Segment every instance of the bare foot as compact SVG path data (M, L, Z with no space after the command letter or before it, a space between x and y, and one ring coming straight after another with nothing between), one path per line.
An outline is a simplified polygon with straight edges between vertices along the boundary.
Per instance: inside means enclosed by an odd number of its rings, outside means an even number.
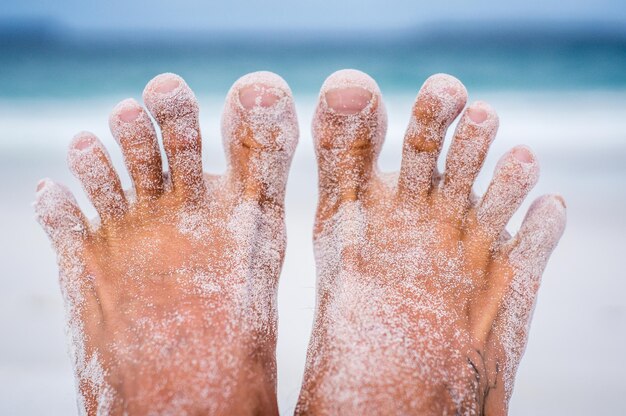
M297 142L298 132L295 110L287 83L274 74L263 72L248 75L238 80L229 92L221 124L228 162L227 172L222 175L203 174L197 100L183 79L170 73L157 76L144 89L144 102L160 126L170 174L164 174L155 129L148 115L134 99L122 101L110 115L111 130L120 145L133 183L133 191L125 192L101 142L90 133L79 133L70 144L68 162L99 214L99 222L88 223L68 189L47 179L38 184L36 207L38 218L58 253L61 286L67 307L71 349L79 392L79 409L85 414L167 414L171 415L277 413L275 348L276 338L276 290L285 248L283 199L288 169Z
M372 79L360 72L348 70L331 74L322 88L313 127L319 167L320 196L314 235L318 275L318 292L316 314L303 385L296 413L337 414L506 414L515 374L525 346L531 316L542 271L565 226L565 205L560 196L543 196L533 203L518 234L511 239L504 227L537 180L539 169L534 155L526 147L516 147L501 158L487 192L480 200L472 195L472 184L479 171L498 126L497 114L485 103L472 103L463 113L447 157L444 175L437 174L436 162L447 128L462 111L466 102L466 90L458 80L444 74L428 78L417 97L405 139L400 175L383 174L376 169L376 160L386 131L386 116L379 89Z

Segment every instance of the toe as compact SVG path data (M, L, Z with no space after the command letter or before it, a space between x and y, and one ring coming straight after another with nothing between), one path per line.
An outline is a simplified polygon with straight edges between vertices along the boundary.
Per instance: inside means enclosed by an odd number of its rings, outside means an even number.
M555 195L547 195L539 198L533 202L517 235L501 249L502 256L512 270L506 293L502 302L495 328L496 334L499 340L505 348L507 359L504 363L504 377L512 380L526 344L530 322L535 305L542 274L552 252L556 246L564 231L566 223L566 208L562 197ZM505 386L509 396L511 386Z
M201 137L199 125L199 111L196 97L189 87L181 77L170 73L158 75L148 83L143 93L143 98L147 107L160 126L162 134L164 148L166 153L174 192L178 193L184 197L193 199L202 195L204 188L201 155Z
M161 157L154 127L148 115L140 105L134 99L128 99L119 103L110 114L109 123L111 131L121 148L127 168L131 177L138 200L151 199L159 196L163 191L163 181Z
M476 215L478 226L488 241L495 241L501 234L510 218L520 205L528 193L537 182L539 175L539 166L533 153L526 146L517 146L502 157L496 167L492 181L479 204Z
M105 223L110 220L118 218L127 211L127 203L120 180L111 163L108 153L96 136L87 132L82 132L75 136L70 145L68 153L68 163L71 171L81 182L84 189L98 213L101 219Z
M58 252L61 256L68 253L88 234L88 223L77 204L75 199L69 190L63 186L55 183L49 179L44 179L39 182L37 188L36 199L34 205L36 217Z
M448 127L459 114L465 105L467 98L467 92L462 83L454 77L443 74L438 74L430 77L423 85L418 95L412 111L411 117L404 140L402 160L398 186L401 194L420 198L431 191L439 153Z
M222 132L229 165L228 175L243 193L244 198L261 202L268 201L282 205L289 166L298 141L298 127L296 113L292 95L288 85L282 78L275 74L263 71L245 75L234 83L228 94L222 118Z
M518 233L502 250L509 251L508 257L509 262L515 270L516 275L522 274L540 276L543 271L550 255L556 246L565 229L566 219L566 206L563 198L558 195L544 195L534 201L529 209Z
M375 162L383 142L387 124L386 113L379 89L374 80L364 73L354 70L343 70L334 73L326 80L322 88L312 127L318 161L320 196L320 215L324 217L335 212L340 203L357 200L374 172Z
M495 137L498 126L498 117L496 113L487 103L477 102L469 106L464 113L456 129L446 160L444 179L442 185L442 194L446 201L444 205L450 209L458 219L466 211L470 203L470 196L473 184L482 166L491 143Z

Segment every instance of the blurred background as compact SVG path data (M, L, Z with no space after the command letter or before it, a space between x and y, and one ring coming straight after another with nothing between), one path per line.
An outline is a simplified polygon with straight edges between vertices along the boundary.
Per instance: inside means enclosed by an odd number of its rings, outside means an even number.
M546 192L560 192L568 202L568 228L546 271L526 355L520 366L510 415L558 415L625 414L626 289L623 252L626 247L626 9L624 0L507 2L491 0L420 3L411 0L304 2L282 0L205 2L200 0L144 1L23 0L0 5L0 341L0 415L70 415L76 413L73 374L65 351L64 320L54 255L30 208L37 180L47 176L70 186L89 215L95 213L65 166L65 149L72 135L81 130L94 131L108 147L126 185L130 185L118 148L108 132L107 114L118 101L131 96L139 100L145 83L160 72L175 72L184 77L200 99L205 169L218 173L225 167L219 134L219 119L225 95L232 82L249 71L270 70L284 76L295 94L302 135L292 168L287 196L288 249L279 292L279 401L282 414L291 414L298 395L313 314L315 278L311 233L317 194L315 162L309 126L319 87L329 74L341 68L357 68L370 74L381 86L389 114L388 138L379 163L383 170L398 170L402 139L413 100L423 81L432 73L447 72L463 80L472 100L487 100L498 110L502 126L475 189L480 194L485 190L498 157L515 144L530 144L542 165L542 179L508 228L515 232L531 200Z

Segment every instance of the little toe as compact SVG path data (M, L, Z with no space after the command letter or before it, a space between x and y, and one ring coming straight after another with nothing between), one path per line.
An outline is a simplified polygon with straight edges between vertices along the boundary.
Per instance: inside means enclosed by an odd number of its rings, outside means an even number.
M448 127L459 114L465 105L467 98L467 91L461 82L452 76L444 74L437 74L432 76L425 82L417 96L404 140L403 151L398 187L401 194L418 198L422 197L430 192L436 172L437 159Z
M508 300L505 304L509 308L520 308L517 315L525 319L519 323L523 326L529 321L543 271L552 253L564 231L566 223L566 208L563 198L558 195L545 195L534 200L528 211L517 235L501 248L501 252L508 265L512 268L511 279L509 283Z
M84 189L99 215L104 223L121 216L127 211L127 201L120 180L111 163L108 153L96 136L87 132L83 132L76 135L70 145L68 153L68 164L72 172L81 182Z
M496 112L487 104L483 102L476 102L469 106L464 113L457 127L449 150L447 155L443 182L441 186L442 194L445 199L444 206L451 210L453 215L460 218L470 205L470 196L473 184L483 164L489 148L496 134L499 122Z
M518 274L522 273L528 275L541 276L550 255L556 246L564 231L566 222L566 206L563 198L558 195L545 195L535 200L529 209L518 233L502 250L509 251L508 258L509 262L516 270Z
M517 146L502 157L496 167L492 181L478 206L476 216L478 225L489 241L495 241L501 234L512 215L519 207L526 196L539 179L539 165L533 153L526 146Z
M145 199L152 199L162 194L163 190L163 181L162 162L155 129L148 115L140 105L134 99L128 99L119 103L112 111L109 118L110 129L122 150L127 168L131 177L138 201Z
M299 133L296 112L291 91L287 83L279 76L270 72L262 71L245 75L235 82L228 94L222 118L222 134L229 164L228 171L229 177L239 184L244 198L261 202L270 201L279 204L283 203L288 171L298 140Z
M386 113L379 88L373 79L360 71L352 70L342 70L330 75L322 86L312 128L318 162L320 197L320 215L324 217L335 212L340 203L357 200L374 172L376 159L383 143L387 125Z
M503 370L506 376L512 377L521 358L526 344L530 322L535 305L542 275L551 254L556 246L564 231L566 223L566 208L563 198L557 195L544 195L533 202L527 214L517 235L501 248L501 253L504 261L511 270L506 290L495 327L498 338L505 348L508 359L505 363ZM511 394L509 389L506 394Z
M151 80L144 89L143 98L147 107L160 126L162 134L164 148L167 156L173 190L185 197L195 199L203 195L204 188L201 154L201 137L199 125L199 109L195 95L182 78L174 74L167 73L159 75Z
M79 207L74 197L68 189L46 178L40 181L37 187L36 199L33 205L35 210L36 218L41 225L60 255L69 254L74 247L88 234L88 223Z

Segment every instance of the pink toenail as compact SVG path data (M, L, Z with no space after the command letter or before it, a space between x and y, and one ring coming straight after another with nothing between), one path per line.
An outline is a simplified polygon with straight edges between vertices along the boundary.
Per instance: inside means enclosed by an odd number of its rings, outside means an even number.
M449 86L447 87L445 87L444 90L447 94L454 97L454 96L458 95L460 91L459 90L457 87Z
M180 86L180 81L176 78L172 76L163 76L156 81L157 85L155 86L154 91L158 93L168 93L173 91Z
M531 163L534 161L534 157L530 151L527 148L523 147L518 147L513 150L513 156L519 161L525 163Z
M363 110L369 103L372 98L372 93L369 91L359 87L347 87L343 88L332 89L326 92L325 97L327 105L340 114L347 115L355 114Z
M124 122L131 122L137 119L138 117L141 113L142 109L140 108L126 108L119 113L119 118Z
M449 75L445 74L435 74L428 78L425 84L427 86L427 90L431 91L437 94L441 92L451 97L458 97L467 95L465 88L457 79Z
M487 119L488 115L487 111L484 109L480 107L469 107L467 111L467 113L471 121L475 123L479 124L483 122Z
M85 136L80 136L74 140L73 144L73 148L77 150L81 150L81 151L86 149L93 145L95 141L94 137L87 135L83 135Z
M280 97L270 92L268 87L262 84L253 84L242 88L239 92L239 99L243 107L247 109L251 109L256 106L264 107L266 108L271 106L277 102Z

